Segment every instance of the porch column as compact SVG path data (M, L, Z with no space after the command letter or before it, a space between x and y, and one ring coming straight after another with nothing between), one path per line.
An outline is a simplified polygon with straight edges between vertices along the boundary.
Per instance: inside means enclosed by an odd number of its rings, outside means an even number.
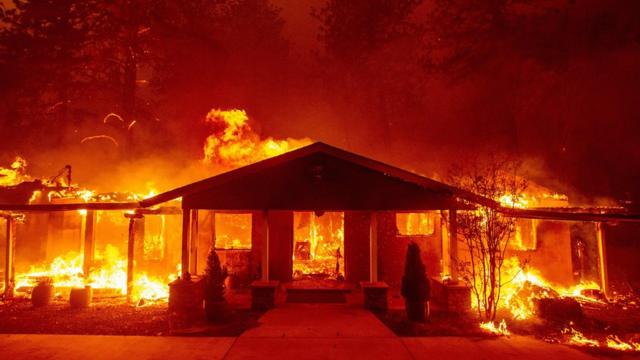
M266 210L262 212L263 220L263 229L264 233L262 237L261 262L261 280L265 281L269 281L269 220L268 211Z
M596 222L596 232L599 264L601 288L606 298L609 298L609 287L607 263L606 244L602 222Z
M4 282L5 286L4 293L4 298L7 299L13 298L13 294L15 283L15 278L14 273L15 269L14 264L15 239L14 237L15 223L14 218L10 215L5 216L6 224L6 232L5 273Z
M129 219L128 236L127 259L127 290L126 294L127 302L131 302L132 300L134 280L134 270L135 248L135 232L136 234L135 223L136 219L141 219L143 215L136 213L131 214L125 214L125 217Z
M370 262L369 260L370 268L370 282L378 282L378 249L377 212L371 212L370 223L370 229L369 233L370 245Z
M96 215L94 210L88 210L84 218L85 223L84 230L84 246L83 267L83 271L85 278L88 278L90 272L93 265L94 260L95 246L95 235Z
M189 248L189 235L190 231L191 209L183 208L182 213L182 232L181 265L181 278L184 280L189 272L189 255L190 257Z
M191 211L191 223L190 246L190 268L189 270L192 276L197 274L198 242L198 211L199 210L195 209Z
M449 212L449 261L451 281L457 284L458 280L458 252L457 229L457 209L450 209Z

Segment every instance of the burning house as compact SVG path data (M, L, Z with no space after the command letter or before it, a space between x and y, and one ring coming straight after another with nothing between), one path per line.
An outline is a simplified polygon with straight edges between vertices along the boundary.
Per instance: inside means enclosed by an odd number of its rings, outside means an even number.
M396 294L402 277L404 252L411 241L418 244L434 289L434 302L445 310L465 312L475 305L464 275L460 273L461 265L468 261L468 248L460 241L456 213L472 211L479 206L492 208L516 219L513 238L506 252L503 271L511 280L503 300L516 319L533 315L532 298L551 294L581 296L607 290L605 247L601 231L592 231L596 250L595 254L572 239L571 223L565 220L588 221L625 220L620 216L567 211L567 197L541 192L535 196L494 200L319 142L307 146L157 195L147 196L88 193L65 184L26 183L5 189L2 207L7 226L2 238L6 244L4 273L6 297L14 292L29 291L41 277L52 277L58 289L92 286L95 293L124 296L137 303L168 298L167 284L177 278L186 279L202 274L207 253L213 246L230 273L229 287L244 288L251 285L283 288L289 301L344 301L345 296L361 286L378 288ZM595 276L589 277L585 267L585 257L597 258ZM530 292L531 284L539 291Z

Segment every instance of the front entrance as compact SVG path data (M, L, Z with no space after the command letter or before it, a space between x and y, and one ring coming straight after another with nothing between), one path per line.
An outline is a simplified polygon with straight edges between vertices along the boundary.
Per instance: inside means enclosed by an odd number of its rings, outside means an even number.
M293 225L293 259L292 274L293 280L343 280L345 276L344 267L344 212L327 212L323 213L305 212L294 212Z

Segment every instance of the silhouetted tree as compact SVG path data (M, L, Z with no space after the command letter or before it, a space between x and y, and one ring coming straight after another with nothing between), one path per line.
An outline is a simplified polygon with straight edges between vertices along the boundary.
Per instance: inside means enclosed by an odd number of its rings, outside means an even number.
M458 233L468 252L470 262L464 263L455 258L453 266L457 266L470 286L476 301L478 314L486 320L494 320L497 312L500 299L502 286L511 279L502 279L502 266L504 262L506 249L515 230L515 219L504 216L491 207L483 206L478 206L477 210L458 212ZM507 195L515 204L520 198L527 185L525 181L517 175L520 166L518 162L505 157L492 156L488 161L475 160L465 163L463 167L453 167L449 174L449 182L454 185L490 199L498 200Z

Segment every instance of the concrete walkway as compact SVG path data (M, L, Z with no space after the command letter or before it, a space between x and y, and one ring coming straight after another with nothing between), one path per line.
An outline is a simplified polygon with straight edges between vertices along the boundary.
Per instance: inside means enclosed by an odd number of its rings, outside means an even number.
M297 360L310 359L466 359L583 359L593 359L598 358L567 346L549 344L527 337L517 337L493 339L476 339L451 337L401 338L397 337L370 313L357 306L320 304L288 304L263 314L259 326L246 332L238 338L139 337L135 336L29 335L0 335L0 359L108 359L121 358L136 359L293 359ZM615 359L622 359L629 356L622 356Z

